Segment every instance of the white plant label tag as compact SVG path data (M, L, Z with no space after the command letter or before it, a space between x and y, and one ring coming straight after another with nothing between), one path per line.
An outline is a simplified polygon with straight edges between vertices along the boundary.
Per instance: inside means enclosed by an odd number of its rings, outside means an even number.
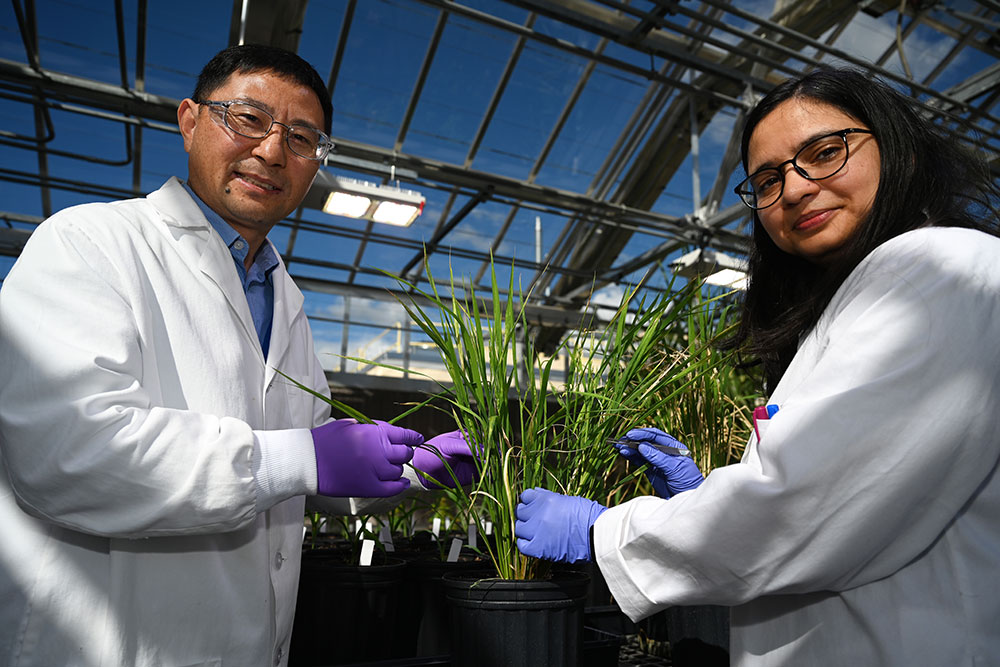
M388 525L383 525L380 531L379 538L387 552L394 552L394 546L391 531Z
M366 539L362 541L361 554L359 564L362 566L371 566L375 543L374 540Z
M456 537L452 540L448 557L446 562L457 562L463 544L461 539Z
M475 522L470 522L468 526L467 536L469 546L474 549L477 548L477 530Z
M432 533L434 536L436 538L440 536L441 523L441 519L438 517L434 517L432 524Z
M485 520L484 525L484 534L488 536L492 535L493 525L491 520Z

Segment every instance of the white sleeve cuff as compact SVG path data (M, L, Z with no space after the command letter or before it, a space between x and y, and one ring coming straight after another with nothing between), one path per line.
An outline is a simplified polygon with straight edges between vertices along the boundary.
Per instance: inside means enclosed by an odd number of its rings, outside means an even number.
M622 542L622 534L627 530L630 513L630 502L622 505L610 507L597 518L593 525L593 556L619 608L633 621L637 621L655 612L656 607L639 587L630 574L630 566L617 546Z
M410 484L409 490L419 490L424 491L428 490L421 477L411 463L403 464L403 471L402 478L409 480Z
M298 495L316 495L318 487L315 452L310 429L289 429L285 430L254 431L253 473L257 489L256 510L262 513L279 502Z

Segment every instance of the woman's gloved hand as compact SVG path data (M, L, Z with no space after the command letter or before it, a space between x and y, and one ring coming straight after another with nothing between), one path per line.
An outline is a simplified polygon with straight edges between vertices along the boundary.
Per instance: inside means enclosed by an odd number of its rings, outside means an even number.
M703 480L703 475L689 455L687 447L668 434L656 428L640 428L630 430L616 445L620 454L632 462L638 464L649 464L645 472L655 491L661 498L669 498L676 494L698 487ZM653 444L675 449L680 453L676 455L662 451L652 446Z
M590 529L597 517L607 509L596 502L582 497L561 495L541 488L532 488L524 491L516 508L515 534L518 548L524 555L555 561L571 563L591 560Z
M411 465L417 472L425 488L432 489L447 487L464 486L476 480L478 476L474 455L460 430L455 430L434 437L426 441L424 445L415 449Z
M401 479L404 464L412 459L414 447L423 443L423 436L417 432L380 421L370 424L360 424L352 419L341 419L311 429L316 457L318 489L319 495L341 497L389 497L402 492L409 487L409 480Z

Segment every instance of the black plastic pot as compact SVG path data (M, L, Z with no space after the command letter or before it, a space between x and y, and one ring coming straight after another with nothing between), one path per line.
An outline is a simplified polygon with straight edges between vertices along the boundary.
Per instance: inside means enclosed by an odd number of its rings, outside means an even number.
M408 580L411 590L417 617L414 626L414 634L413 651L408 655L420 657L444 655L450 654L453 632L451 627L450 608L446 599L443 577L448 574L460 574L481 571L484 565L481 559L469 559L452 562L422 559L409 561L407 571Z
M468 574L447 574L442 578L452 613L452 666L457 667L505 667L512 665L527 667L577 667L580 663L583 634L584 603L590 578L580 572L560 572L548 580L522 581L494 579L480 579Z
M400 650L391 639L392 631L402 619L399 608L399 598L405 565L401 559L384 558L381 563L364 567L346 564L335 554L317 550L303 552L302 565L292 638L289 653L289 667L311 667L386 659L397 656Z

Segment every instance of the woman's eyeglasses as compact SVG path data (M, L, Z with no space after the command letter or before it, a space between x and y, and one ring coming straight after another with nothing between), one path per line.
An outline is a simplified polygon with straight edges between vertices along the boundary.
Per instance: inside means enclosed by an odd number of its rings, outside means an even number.
M840 171L846 164L850 156L847 135L856 133L873 134L867 129L849 128L818 137L801 148L794 157L773 167L765 167L750 175L734 188L735 193L739 195L745 205L754 210L760 210L775 204L782 195L785 181L785 166L790 164L799 175L806 179L814 181L831 177Z

